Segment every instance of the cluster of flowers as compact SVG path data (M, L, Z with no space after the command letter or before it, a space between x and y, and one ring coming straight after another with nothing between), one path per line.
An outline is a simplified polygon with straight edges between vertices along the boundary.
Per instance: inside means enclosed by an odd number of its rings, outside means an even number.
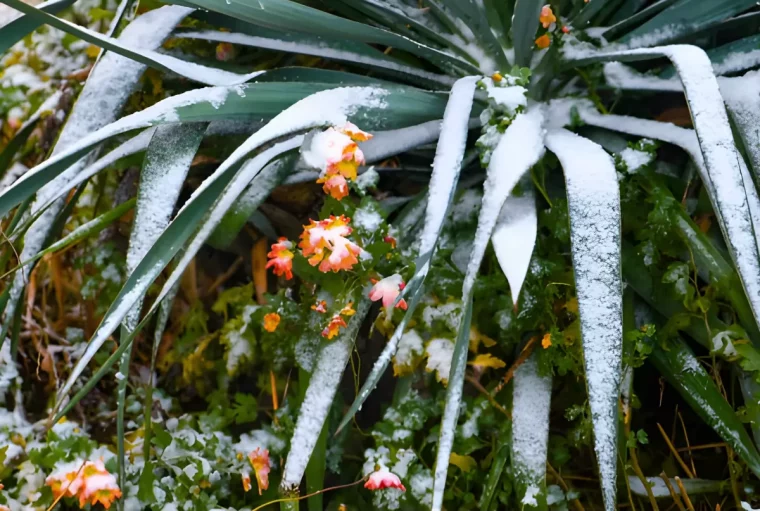
M557 23L557 18L553 12L551 6L547 4L543 6L540 13L539 20L543 28L548 30L548 32L543 34L535 40L536 47L540 49L545 49L551 45L551 38L549 32L553 31ZM570 28L566 25L562 25L561 31L566 34L570 32Z
M65 497L74 497L78 498L80 508L84 508L87 503L94 505L98 503L102 504L105 509L109 509L114 500L120 498L122 494L114 475L107 471L102 460L92 461L77 460L62 465L46 479L46 483L51 489L56 500Z
M323 185L323 190L337 200L341 200L348 195L348 182L356 180L358 167L366 162L357 142L369 140L372 136L348 121L342 128L331 127L313 136L308 151L303 152L304 162L321 171L317 182ZM364 252L360 246L349 238L353 231L350 225L351 219L343 215L326 218L318 221L312 220L304 228L298 247L311 266L315 266L323 273L351 270L358 263ZM388 315L394 305L404 310L408 306L403 299L395 303L404 286L401 275L395 274L385 278L371 281L375 284L368 295L373 302L381 299ZM291 279L293 260L295 256L293 242L281 237L271 248L266 267L272 269L275 275ZM344 318L354 315L353 303L349 302L333 315L322 332L322 336L330 340L348 325ZM275 312L265 316L264 328L272 333L281 319ZM324 314L328 312L327 302L321 301L312 306L312 310ZM395 239L389 236L384 240L395 248Z

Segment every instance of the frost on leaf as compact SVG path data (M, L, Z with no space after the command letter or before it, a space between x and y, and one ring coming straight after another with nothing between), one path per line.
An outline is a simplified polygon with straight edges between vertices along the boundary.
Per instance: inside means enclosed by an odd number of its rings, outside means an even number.
M579 309L586 376L602 490L606 508L613 509L616 497L617 437L617 412L622 360L622 285L620 271L620 205L618 183L614 164L610 156L597 144L564 130L550 131L546 138L547 147L559 158L565 174L571 232L572 253Z

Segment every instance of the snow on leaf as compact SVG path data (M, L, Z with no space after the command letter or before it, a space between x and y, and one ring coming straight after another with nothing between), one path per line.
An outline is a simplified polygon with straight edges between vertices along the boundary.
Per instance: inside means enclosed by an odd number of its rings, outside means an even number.
M545 499L546 485L545 480L549 433L549 412L550 408L552 380L551 376L539 376L537 358L535 353L515 371L513 387L513 396L512 415L513 419L511 448L513 473L518 487L518 499L523 501L528 495L528 489L533 487L539 490L530 497Z
M597 144L565 130L553 130L546 135L546 145L559 159L565 174L571 233L572 253L579 307L584 361L595 440L595 445L605 509L614 510L616 499L617 435L617 412L622 360L622 295L620 243L620 204L618 183L614 163L609 155Z
M176 255L184 243L189 242L175 268L164 285L143 322L158 308L161 302L170 292L184 270L244 189L269 161L286 151L298 147L303 141L302 134L264 150L237 171L236 165L259 147L289 134L324 125L341 125L359 108L383 108L386 91L372 87L345 87L317 92L299 101L276 116L235 150L194 192L131 275L94 334L85 352L75 366L59 395L59 405L88 363L130 310L141 298L168 261L165 254ZM197 211L197 205L202 201L214 201L210 211ZM171 246L158 246L165 237L171 239ZM166 262L156 264L156 257ZM196 231L192 229L200 223Z
M115 120L147 66L108 51L100 59L91 71L53 150L53 156L63 153L84 137ZM177 6L164 6L144 14L130 23L117 40L141 49L154 49L160 46L176 24L194 10ZM64 199L60 198L35 221L26 233L20 259L24 261L34 257L42 248L50 233L56 217L64 207ZM48 198L63 188L70 189L67 185L89 161L84 157L39 190L31 209L33 214L48 202ZM5 316L7 323L13 316L28 277L23 270L15 275Z
M290 450L284 466L281 484L281 490L286 493L295 491L302 480L307 465L323 427L354 344L358 330L369 310L371 302L366 298L369 289L364 289L361 293L355 315L348 321L348 326L335 341L324 344L314 367L290 444Z
M440 128L430 125L424 129L440 130L429 188L427 206L415 274L407 284L402 296L408 300L408 308L404 316L372 368L362 388L338 427L338 432L348 423L372 391L390 362L398 347L398 343L422 296L424 283L435 247L456 188L464 156L475 89L478 77L472 76L459 79L452 88ZM424 136L431 132L425 131Z
M350 62L359 65L365 65L423 79L426 81L438 84L451 85L452 79L448 76L425 71L405 65L377 50L369 46L354 44L346 44L341 41L331 41L304 34L288 34L288 40L257 36L241 33L224 32L211 30L181 32L177 35L183 38L223 42L298 54L319 56L324 58Z
M586 62L601 61L632 61L666 57L671 60L681 80L692 118L704 162L704 167L698 166L703 181L707 186L725 239L737 268L756 320L760 325L760 252L755 227L760 219L760 201L755 200L756 193L744 184L748 172L743 167L742 157L737 150L719 86L709 59L703 50L695 46L685 45L667 46L623 51L583 54L578 59Z
M517 304L522 286L528 271L537 236L537 218L535 198L532 185L529 179L523 178L524 186L521 186L522 196L509 196L504 203L496 223L491 240L498 262L509 283L513 304Z
M543 116L542 109L536 108L520 114L515 118L497 144L489 163L478 224L463 284L463 301L466 305L459 328L449 379L437 455L433 500L433 510L438 510L442 507L449 456L453 445L453 433L455 429L461 400L466 360L470 334L470 317L472 313L472 291L484 254L505 200L524 173L543 155L544 148L543 141L544 131L542 126Z

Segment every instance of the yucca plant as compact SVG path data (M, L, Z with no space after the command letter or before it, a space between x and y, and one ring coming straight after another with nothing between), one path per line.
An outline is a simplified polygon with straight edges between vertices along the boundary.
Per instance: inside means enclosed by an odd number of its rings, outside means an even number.
M124 0L112 25L120 36L102 35L51 15L71 2L52 0L36 9L18 0L2 0L25 15L0 30L0 44L5 49L43 23L103 48L49 158L0 193L0 213L10 218L4 235L20 254L6 247L5 263L14 256L16 272L3 291L3 338L9 332L15 349L24 288L34 261L103 228L124 213L131 203L103 214L59 241L55 240L79 191L90 178L128 155L145 152L127 261L129 276L59 392L52 420L61 418L117 364L128 375L131 340L157 315L154 355L181 275L209 238L232 238L274 188L304 168L297 151L319 130L351 122L376 136L361 145L370 164L436 143L428 189L401 221L418 240L412 276L400 296L408 305L338 430L350 422L384 374L421 302L441 244L441 232L459 188L483 187L476 228L467 254L444 410L438 438L431 509L442 510L462 398L478 275L490 245L506 278L515 307L519 309L523 284L541 272L530 263L538 235L539 203L566 199L577 309L603 508L616 508L621 419L628 416L634 366L624 362L624 333L655 322L671 332L668 344L637 341L661 373L737 454L749 471L760 477L760 453L729 403L677 332L682 332L733 364L751 416L756 395L760 308L760 205L755 180L760 179L759 98L755 1L743 0L557 0L326 0L315 6L288 0L181 0L130 19L130 1ZM540 369L536 353L520 364L513 381L511 441L494 463L493 478L498 481L509 458L521 507L547 509L546 471L552 372ZM303 399L280 484L285 508L297 508L300 485L314 448L324 449L321 433L369 303L359 287L355 314L337 340L321 343ZM256 66L232 60L223 70L162 45L167 38L179 41L201 40L320 57L314 68ZM174 213L188 170L204 137L214 130L241 130L229 121L243 121L246 137ZM184 78L182 91L134 114L119 116L130 94L147 67ZM663 276L655 270L642 235L653 216L682 243L666 255L675 261ZM684 94L690 115L681 117L683 127L652 119L648 99L661 95L678 106ZM690 199L701 189L710 202L701 208L715 216L720 232L703 233L674 192ZM685 171L667 173L652 142L629 146L624 136L653 139L690 157ZM120 328L118 349L70 396L89 363ZM119 448L123 467L125 378L119 384ZM22 129L0 157L4 169L30 131ZM165 269L169 273L146 313L140 311L149 289ZM492 509L494 485L490 483L480 501L483 509ZM644 202L656 205L649 219L638 218ZM99 150L115 139L121 143L102 156ZM353 72L328 70L334 61ZM626 184L621 214L621 178ZM752 422L757 441L760 423ZM612 114L622 109L637 116Z

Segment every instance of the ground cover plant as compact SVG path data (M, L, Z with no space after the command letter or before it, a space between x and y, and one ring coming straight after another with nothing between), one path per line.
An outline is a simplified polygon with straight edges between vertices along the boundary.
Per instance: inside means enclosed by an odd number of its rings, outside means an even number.
M52 0L33 6L19 0L2 0L13 16L0 26L0 80L1 338L0 509L241 510L494 509L753 509L759 505L760 442L760 141L755 126L760 118L760 12L750 0L321 0L185 0L175 1Z

